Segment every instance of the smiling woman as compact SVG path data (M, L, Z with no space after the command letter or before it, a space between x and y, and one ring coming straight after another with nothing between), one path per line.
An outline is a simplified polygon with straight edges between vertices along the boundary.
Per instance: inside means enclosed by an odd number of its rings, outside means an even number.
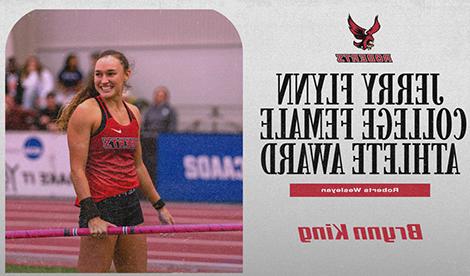
M127 58L121 53L111 49L100 54L94 69L94 76L86 88L79 92L64 110L58 122L60 128L67 130L71 169L71 177L77 197L76 203L80 207L79 228L89 228L92 236L81 237L78 270L82 272L107 272L113 261L117 272L147 272L147 244L145 235L123 236L106 236L108 226L134 226L143 223L143 214L135 188L140 187L158 212L160 221L164 224L174 224L173 219L156 190L142 160L142 152L139 140L139 123L141 119L139 110L134 106L123 101L123 91L131 74Z
M96 62L94 74L94 83L97 90L103 98L110 98L119 96L117 94L122 92L124 87L126 83L129 78L131 72L127 60L117 60L113 55L108 55L100 59Z

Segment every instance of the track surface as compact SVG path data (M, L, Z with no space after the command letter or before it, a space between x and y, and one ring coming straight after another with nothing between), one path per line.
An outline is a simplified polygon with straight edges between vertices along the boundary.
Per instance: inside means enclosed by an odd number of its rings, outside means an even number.
M148 247L148 270L154 272L242 272L243 251L242 242L242 231L237 232L185 233L172 234L168 236L162 236L158 234L147 235ZM6 203L6 230L15 230L49 228L76 227L79 209L73 206L73 200L43 199L17 199L7 198ZM16 264L50 266L75 267L78 259L79 237L68 237L66 238L45 238L6 240L6 264ZM167 206L178 224L188 224L237 223L242 223L242 206L229 204L173 203L169 202ZM144 211L145 225L157 225L158 221L156 213L149 203L143 201L141 204Z

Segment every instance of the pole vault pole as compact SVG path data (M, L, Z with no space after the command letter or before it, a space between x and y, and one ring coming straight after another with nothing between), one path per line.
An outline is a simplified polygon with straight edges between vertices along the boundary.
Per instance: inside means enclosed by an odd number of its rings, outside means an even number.
M178 225L163 225L141 226L130 226L108 227L107 232L108 235L118 235L141 234L166 233L179 233L202 232L212 232L235 231L242 231L243 227L242 224L180 224ZM52 229L19 230L5 231L5 238L8 239L32 238L51 237L60 237L83 236L87 236L91 235L88 228L56 228Z

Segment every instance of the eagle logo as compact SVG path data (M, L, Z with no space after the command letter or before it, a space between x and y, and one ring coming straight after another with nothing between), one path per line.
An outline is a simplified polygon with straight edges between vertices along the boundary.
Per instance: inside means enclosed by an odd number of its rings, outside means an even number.
M378 14L375 18L375 21L373 25L370 29L366 31L367 30L362 27L361 27L354 22L350 15L349 14L348 20L349 28L355 38L361 40L360 42L353 41L354 46L364 50L370 50L374 45L374 39L373 34L377 32L380 28L380 25L378 19Z

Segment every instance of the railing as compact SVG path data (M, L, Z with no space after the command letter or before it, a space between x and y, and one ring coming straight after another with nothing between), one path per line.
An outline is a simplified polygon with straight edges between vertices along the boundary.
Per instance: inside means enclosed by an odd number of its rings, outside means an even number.
M242 105L196 105L183 104L174 106L178 115L178 125L177 130L180 132L194 132L217 133L242 133L243 125L242 115L243 111Z

